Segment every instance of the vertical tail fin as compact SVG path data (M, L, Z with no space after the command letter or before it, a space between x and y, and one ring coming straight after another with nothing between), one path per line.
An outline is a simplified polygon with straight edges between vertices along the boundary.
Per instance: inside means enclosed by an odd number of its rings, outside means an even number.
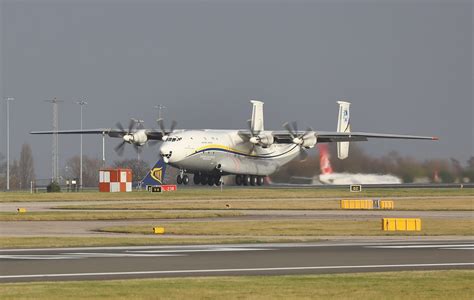
M334 172L333 171L330 162L330 156L327 144L319 144L320 160L320 166L321 174L324 175L330 174Z
M338 101L339 107L338 121L337 130L339 132L351 132L350 115L350 109L349 111L350 103L348 102L342 101ZM349 149L349 142L338 142L337 144L337 148L338 158L340 159L344 159L348 157Z
M155 164L153 168L149 171L145 177L141 182L142 185L152 185L152 186L156 185L160 185L164 184L166 165L163 160L164 159L159 159Z
M255 100L250 100L253 106L252 113L251 123L251 127L253 131L258 133L259 132L264 131L264 127L263 108L263 104L265 104L261 101Z

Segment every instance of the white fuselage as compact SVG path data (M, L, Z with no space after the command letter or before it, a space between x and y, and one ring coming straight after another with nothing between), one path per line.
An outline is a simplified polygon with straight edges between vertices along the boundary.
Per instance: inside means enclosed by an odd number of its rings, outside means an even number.
M272 174L280 167L298 156L300 152L300 146L293 144L273 144L265 148L245 140L239 135L237 130L185 130L187 131L175 132L169 136L160 148L160 155L164 158L165 162L188 173L209 173L218 172L223 175L234 174L241 174L265 176Z
M319 175L319 182L326 184L343 185L352 184L400 184L402 183L401 179L393 175L387 174L363 174L341 173L333 173L329 174L323 174Z

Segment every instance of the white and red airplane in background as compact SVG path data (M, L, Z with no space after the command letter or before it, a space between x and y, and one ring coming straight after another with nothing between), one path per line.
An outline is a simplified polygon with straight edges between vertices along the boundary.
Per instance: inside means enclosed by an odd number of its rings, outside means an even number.
M355 184L401 184L402 180L394 175L386 174L372 174L350 173L340 173L334 172L330 163L330 156L329 149L327 144L319 144L320 158L320 167L321 173L319 176L319 181L324 184L346 185Z

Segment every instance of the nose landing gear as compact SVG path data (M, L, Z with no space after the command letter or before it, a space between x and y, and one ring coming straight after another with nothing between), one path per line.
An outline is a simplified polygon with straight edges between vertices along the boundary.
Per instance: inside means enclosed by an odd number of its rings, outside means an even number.
M177 177L176 181L178 185L182 185L180 184L187 185L189 183L189 179L188 175L184 174L184 173L182 170L179 175Z

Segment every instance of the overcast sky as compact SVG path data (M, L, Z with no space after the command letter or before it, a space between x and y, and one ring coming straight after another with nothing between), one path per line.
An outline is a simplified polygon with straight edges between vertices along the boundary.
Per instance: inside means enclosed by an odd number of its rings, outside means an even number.
M251 112L250 99L264 100L265 128L279 130L283 122L297 120L301 128L308 126L321 130L336 130L337 100L346 99L352 102L352 130L440 136L440 142L412 141L369 141L362 146L372 155L381 156L392 150L421 159L454 157L464 162L474 154L473 113L473 1L167 1L0 1L1 38L0 95L17 99L11 104L11 159L18 158L22 143L29 143L33 148L38 178L51 177L51 138L47 136L30 136L29 130L50 130L52 121L52 106L43 101L55 97L65 101L60 107L60 129L79 129L79 107L74 102L83 98L89 103L84 112L85 128L113 127L118 120L125 125L131 117L145 119L147 127L155 127L157 112L153 107L164 103L167 122L177 119L180 128L245 128ZM79 141L77 137L60 137L61 164L79 152ZM86 136L84 142L85 154L95 157L101 156L101 139L97 136ZM1 106L0 151L6 154L6 108L4 100ZM107 161L117 159L112 149L120 140L108 139ZM143 156L151 163L156 157L156 149L146 148ZM133 150L127 149L126 156L134 157Z

